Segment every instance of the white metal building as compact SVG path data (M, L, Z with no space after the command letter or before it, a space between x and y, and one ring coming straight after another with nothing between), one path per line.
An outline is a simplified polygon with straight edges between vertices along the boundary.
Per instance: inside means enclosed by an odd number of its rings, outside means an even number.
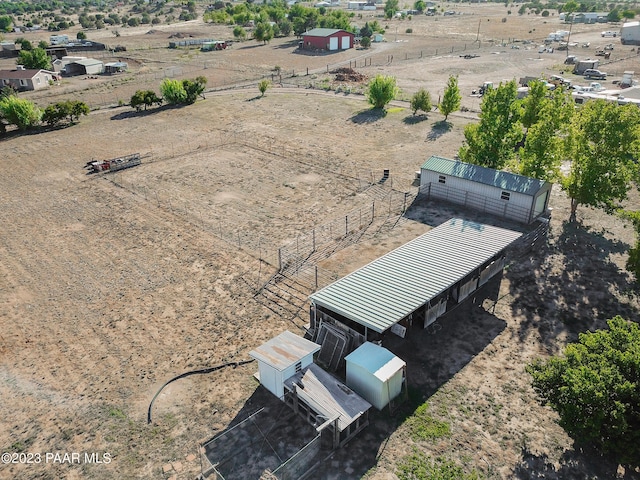
M352 389L380 411L393 400L401 394L406 377L405 373L406 363L387 349L370 342L366 342L345 357L346 365L346 385Z
M640 21L633 21L631 22L627 22L623 24L620 35L621 37L621 43L624 45L640 45Z
M287 330L249 353L251 357L257 359L259 369L257 375L261 384L278 398L283 399L285 381L313 363L313 355L322 347Z
M454 218L377 259L311 295L311 324L314 331L321 331L322 322L336 323L343 330L362 337L358 345L369 339L371 331L381 334L389 330L403 337L407 327L414 325L424 327L470 296L493 277L501 273L504 263L504 249L520 237L521 233L475 222Z
M422 166L420 178L421 192L427 193L429 197L441 199L527 224L532 222L547 211L552 183L520 175L432 155Z

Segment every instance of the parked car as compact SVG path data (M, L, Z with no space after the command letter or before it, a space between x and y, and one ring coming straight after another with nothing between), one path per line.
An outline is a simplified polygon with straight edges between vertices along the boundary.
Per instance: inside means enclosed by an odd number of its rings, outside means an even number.
M607 73L596 69L586 69L583 75L585 79L599 79L603 80L607 78Z
M617 37L617 32L615 31L604 31L600 33L602 37Z

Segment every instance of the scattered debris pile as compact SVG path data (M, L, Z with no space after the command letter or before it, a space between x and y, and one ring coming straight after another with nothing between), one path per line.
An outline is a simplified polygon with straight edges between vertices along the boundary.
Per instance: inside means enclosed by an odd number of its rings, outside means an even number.
M183 38L193 38L193 35L191 34L187 34L179 32L178 33L174 33L172 34L168 37L169 39L174 38L182 39Z
M358 83L367 81L367 77L364 75L357 72L351 68L346 67L342 67L335 70L329 73L335 74L335 80L341 82L349 82Z

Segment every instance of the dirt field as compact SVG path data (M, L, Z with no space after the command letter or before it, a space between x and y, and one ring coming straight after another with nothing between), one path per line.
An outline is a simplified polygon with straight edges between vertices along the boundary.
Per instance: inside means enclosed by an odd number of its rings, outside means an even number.
M379 191L362 188L390 168L393 190L412 192L414 173L430 154L453 157L461 145L464 125L473 119L480 101L468 94L482 82L561 72L565 52L537 54L537 43L550 32L564 27L555 20L507 15L505 7L454 6L466 15L389 22L387 41L372 48L316 57L295 53L292 39L261 45L250 42L208 54L153 48L167 42L174 25L151 34L126 28L117 42L128 45L132 73L112 80L65 80L56 96L31 95L42 104L72 95L101 107L74 127L2 140L0 188L0 401L3 407L0 451L40 454L40 463L0 465L0 478L178 478L191 479L201 472L198 444L227 427L234 419L259 408L253 365L185 378L169 385L154 402L152 425L147 425L148 404L165 381L185 371L246 359L251 349L286 329L299 332L309 305L299 302L299 312L279 314L255 292L275 271L277 249L303 233L372 203ZM581 206L577 224L568 224L569 204L562 191L554 187L549 246L513 260L506 273L494 314L479 309L404 344L389 338L389 345L407 353L412 396L429 402L432 415L451 424L452 435L444 440L414 444L402 422L411 412L373 414L371 425L346 448L336 452L311 478L326 479L393 479L398 459L416 446L431 456L443 455L493 478L639 478L571 443L551 411L536 404L524 366L535 357L556 353L583 330L600 328L615 314L638 319L640 304L624 266L627 250L635 241L632 229L617 218ZM407 97L424 85L437 100L449 74L458 74L466 111L451 115L446 127L437 111L415 120L403 102L396 102L385 117L372 116L362 95L306 88L329 77L325 69L367 59L373 62L356 70L368 76L383 73L396 76ZM365 231L360 242L339 251L321 264L326 271L343 275L456 215L488 222L492 219L444 205L420 202L399 221ZM207 74L211 91L193 106L134 114L128 107L106 108L128 98L138 87L155 88L169 69L179 77ZM110 158L136 152L143 154L143 165L111 176L88 175L83 167L88 160ZM258 99L257 79L272 73L275 65L296 73ZM614 75L630 68L631 47L616 47L607 71ZM602 26L575 26L571 38L596 46ZM181 28L223 36L221 28L194 23ZM495 44L516 37L538 41L517 49ZM476 40L479 24L481 44L473 60L459 57ZM229 83L250 87L218 91ZM639 199L634 194L628 206L638 209ZM85 453L101 461L86 462Z

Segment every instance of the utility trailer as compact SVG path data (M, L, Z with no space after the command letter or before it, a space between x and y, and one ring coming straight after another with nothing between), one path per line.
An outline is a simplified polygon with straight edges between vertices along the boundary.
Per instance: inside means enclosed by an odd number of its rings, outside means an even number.
M141 163L140 153L137 153L107 160L97 161L91 161L86 164L86 168L89 168L91 173L96 173L105 172L107 173L125 169L142 164Z

